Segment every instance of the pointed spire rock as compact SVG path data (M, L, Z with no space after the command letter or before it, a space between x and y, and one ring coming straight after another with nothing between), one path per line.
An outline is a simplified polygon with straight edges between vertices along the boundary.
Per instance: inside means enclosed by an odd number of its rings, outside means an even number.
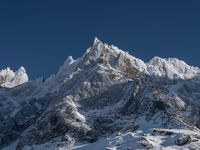
M22 66L17 70L17 72L21 72L26 73L26 69Z
M95 36L93 44L95 44L102 43L97 36L96 38Z
M24 83L28 81L28 79L29 81L28 76L24 67L22 66L15 72L15 76L12 82L13 82L14 86L16 86Z
M102 44L103 46L103 43L96 37L95 36L93 43L92 48L100 48Z

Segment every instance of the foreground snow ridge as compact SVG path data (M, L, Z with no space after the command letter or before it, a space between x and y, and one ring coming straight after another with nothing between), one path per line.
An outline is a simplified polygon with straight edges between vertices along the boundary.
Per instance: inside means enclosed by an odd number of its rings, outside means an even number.
M96 37L92 46L88 48L83 56L75 60L72 56L68 57L57 73L46 79L40 78L36 80L28 81L28 77L24 68L22 66L16 73L8 68L0 73L2 80L1 86L13 88L0 88L0 149L7 150L13 149L22 150L139 150L143 149L168 150L183 150L200 149L200 85L199 68L190 66L184 62L175 58L164 59L159 57L155 57L146 63L141 60L114 46L103 43Z

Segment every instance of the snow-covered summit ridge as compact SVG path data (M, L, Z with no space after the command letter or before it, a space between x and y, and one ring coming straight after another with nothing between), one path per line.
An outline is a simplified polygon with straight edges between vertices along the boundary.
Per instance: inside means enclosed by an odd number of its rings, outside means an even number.
M127 58L131 61L132 67L134 67L139 70L139 71L149 75L153 75L163 77L167 77L171 79L179 78L182 79L189 79L194 77L200 74L200 69L197 67L190 66L186 63L183 61L176 58L162 58L157 56L153 58L148 62L145 63L144 61L131 55L126 51L124 51L113 45L109 45L100 41L96 36L91 47L87 49L86 53L83 55L82 59L85 58L87 59L85 60L86 64L89 64L91 60L92 61L96 61L97 59L101 58L105 50L108 56L107 61L109 62L113 61L113 57L118 59L118 67L120 67L120 65L125 65L123 64L122 64L124 59ZM67 58L69 59L65 62L75 62L75 60L74 60L70 57L71 59ZM111 67L113 67L112 64Z
M5 69L0 71L0 86L10 88L17 86L24 83L28 81L28 76L24 67L22 66L16 71L15 72L8 67Z
M147 70L149 74L151 74L161 76L165 76L171 78L176 78L187 79L192 78L196 76L200 73L200 69L197 67L190 66L186 63L183 61L176 58L171 58L165 59L167 58L161 58L157 56L156 56L147 63Z

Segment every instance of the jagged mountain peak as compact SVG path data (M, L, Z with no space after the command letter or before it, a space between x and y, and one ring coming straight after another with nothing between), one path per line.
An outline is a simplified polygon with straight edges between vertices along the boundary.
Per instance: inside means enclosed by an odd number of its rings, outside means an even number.
M95 37L93 43L93 45L103 44L99 38L97 37Z
M124 66L125 65L124 61L125 59L129 59L132 66L133 67L146 74L151 75L159 76L163 77L167 77L171 79L177 78L186 79L192 78L200 74L200 69L197 67L190 66L186 63L183 61L176 58L162 58L157 56L153 58L148 62L146 63L140 59L135 57L131 55L126 51L124 51L113 45L109 45L101 41L96 37L91 47L87 49L86 53L84 54L82 58L84 58L85 64L89 64L92 62L102 59L104 59L105 60L100 62L107 62L109 67L110 66L116 69L116 63L120 64L120 66Z
M100 41L97 37L95 37L92 45L90 50L93 51L100 51L104 45L104 43Z
M24 67L22 66L16 71L15 72L8 67L5 69L0 71L0 86L10 88L17 86L24 83L28 81L28 76Z
M171 78L171 79L176 78L187 79L192 78L196 76L200 73L200 69L197 67L190 66L185 62L176 58L162 58L157 56L153 58L147 63L147 68L150 75L165 76Z
M21 72L26 73L26 69L22 66L17 70L17 72Z

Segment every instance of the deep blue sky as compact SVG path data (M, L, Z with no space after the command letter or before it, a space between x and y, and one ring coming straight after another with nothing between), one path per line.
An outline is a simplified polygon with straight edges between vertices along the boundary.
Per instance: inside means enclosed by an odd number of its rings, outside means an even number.
M146 61L156 55L163 57L176 57L184 60L189 64L200 67L200 0L136 0L68 0L23 0L5 0L0 2L0 68L2 69L8 66L15 69L22 65L26 68L29 75L32 79L41 76L47 76L56 72L70 54L76 58L80 57L91 44L95 36L99 37L103 41L117 46Z

